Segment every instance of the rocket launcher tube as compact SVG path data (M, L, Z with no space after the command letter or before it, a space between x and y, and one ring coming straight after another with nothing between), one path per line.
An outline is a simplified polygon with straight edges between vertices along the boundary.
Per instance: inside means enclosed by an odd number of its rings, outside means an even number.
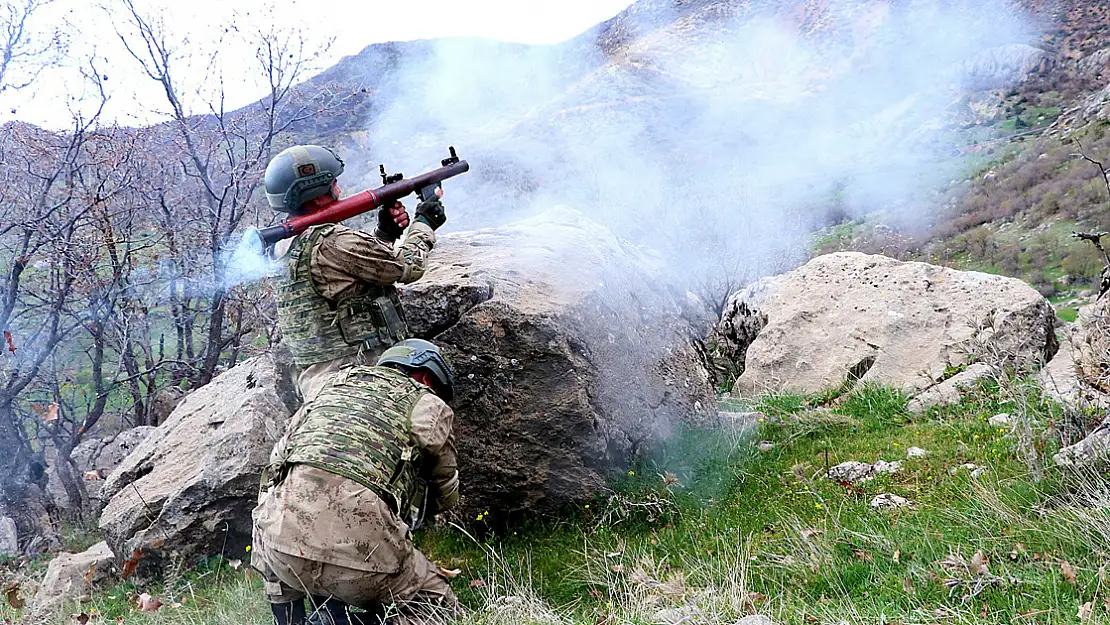
M469 168L467 161L461 160L409 179L402 179L371 190L367 190L331 204L320 210L288 220L284 220L277 225L256 231L264 247L268 247L283 239L293 237L316 225L337 223L383 206L391 205L396 201L413 193L437 185L442 181L467 172Z

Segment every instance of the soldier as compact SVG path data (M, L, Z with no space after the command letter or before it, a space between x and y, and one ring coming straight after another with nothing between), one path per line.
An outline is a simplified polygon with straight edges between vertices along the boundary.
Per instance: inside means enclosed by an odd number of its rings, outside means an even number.
M444 576L410 541L410 529L424 517L450 508L457 502L459 485L452 425L453 413L446 403L454 393L451 370L435 345L419 339L406 339L385 350L376 366L352 365L332 374L303 411L304 417L273 450L270 469L271 483L254 509L253 566L261 572L277 625L294 625L305 622L304 597L310 597L315 614L308 621L337 624L379 622L386 606L396 606L391 623L439 623L456 614L459 605ZM364 609L372 616L348 613L349 605Z
M279 284L277 295L278 318L285 342L291 349L295 363L301 370L297 384L305 401L312 397L329 374L350 363L371 363L389 346L408 337L408 330L394 283L414 282L424 274L427 255L435 243L434 231L446 221L440 189L437 198L420 203L415 210L416 218L410 227L408 214L401 203L379 209L376 230L370 234L338 224L313 227L294 238L277 243L273 254L284 262L287 272ZM344 171L343 161L332 151L317 145L288 147L271 160L265 173L264 184L269 205L276 211L296 216L321 210L339 199L340 192L336 179ZM394 246L408 225L408 231L403 245Z

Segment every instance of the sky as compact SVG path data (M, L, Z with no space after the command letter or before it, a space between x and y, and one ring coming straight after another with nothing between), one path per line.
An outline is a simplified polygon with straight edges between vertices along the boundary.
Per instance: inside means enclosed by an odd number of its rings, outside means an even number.
M238 46L224 30L233 21L243 28L300 28L310 45L319 46L334 38L330 48L317 64L320 70L372 43L446 37L479 37L533 44L550 44L566 40L611 17L629 5L632 0L404 0L331 0L325 3L308 0L135 0L136 7L146 15L159 15L178 51L179 82L188 90L223 78L229 109L257 100L261 93L258 85L238 77L252 75L253 50ZM61 66L45 72L34 85L17 93L0 93L0 123L13 118L53 128L68 126L74 110L82 111L90 100L78 70L90 56L98 58L97 69L106 79L110 100L102 119L127 124L152 123L164 118L165 108L160 90L140 70L116 36L109 10L119 15L121 6L114 0L91 3L84 0L54 0L31 25L38 34L61 25L68 33L69 51ZM220 68L214 71L209 55L218 47L221 51ZM190 113L205 109L205 103L193 100Z

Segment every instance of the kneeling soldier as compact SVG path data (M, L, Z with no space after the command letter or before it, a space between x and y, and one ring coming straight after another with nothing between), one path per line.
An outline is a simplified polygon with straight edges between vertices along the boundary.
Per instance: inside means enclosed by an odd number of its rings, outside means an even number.
M391 623L439 623L458 611L458 602L438 568L413 546L409 534L428 516L450 508L458 501L459 483L452 426L453 413L446 403L453 394L452 373L437 347L425 340L405 339L384 352L375 366L353 365L335 372L298 414L285 437L275 447L266 479L269 484L254 512L254 567L262 573L277 625L294 625L305 621L304 597L309 597L322 623L379 622L386 606L395 606ZM365 609L369 614L349 614L347 606Z

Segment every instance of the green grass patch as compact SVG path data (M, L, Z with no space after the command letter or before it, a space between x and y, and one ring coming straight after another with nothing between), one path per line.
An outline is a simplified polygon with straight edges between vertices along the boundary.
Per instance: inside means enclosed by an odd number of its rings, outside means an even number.
M608 524L611 501L598 501L576 511L575 521L536 525L515 535L474 541L452 527L427 532L420 542L433 556L462 565L461 592L478 613L471 622L492 622L493 588L526 596L534 611L548 610L566 622L594 623L607 617L647 624L660 609L694 605L720 623L756 609L789 623L836 622L837 616L865 622L921 622L943 617L956 622L1009 622L1040 613L1044 623L1071 620L1081 604L1103 593L1096 574L1107 563L1110 539L1090 540L1091 533L1070 525L1076 505L1097 519L1087 529L1110 520L1110 513L1064 486L1063 475L1051 471L1039 483L1030 478L1012 433L988 425L989 416L1015 407L1002 399L998 386L984 385L958 405L910 416L901 392L864 384L821 408L815 398L780 394L763 398L757 406L764 413L753 437L713 437L712 433L687 432L661 452L661 457L637 468L617 493L626 503L664 498L673 506L672 514ZM843 486L823 478L826 467L846 461L902 461L902 470L859 485ZM876 510L870 502L879 493L896 494L915 502L910 510ZM1043 426L1059 415L1036 394L1026 402ZM1073 587L1059 573L1063 560L1084 573ZM967 572L978 551L986 561L990 577ZM926 457L906 459L910 446L928 450ZM1052 454L1053 443L1040 441L1039 454ZM755 449L759 439L775 444L768 452Z
M1024 394L986 382L952 406L911 415L902 392L862 383L833 397L778 394L751 401L728 399L721 406L736 414L756 409L750 420L719 428L685 430L631 466L610 491L556 519L536 520L499 534L488 531L502 512L495 510L420 532L417 545L443 566L462 570L452 584L471 612L459 622L473 625L520 623L659 623L667 615L694 615L684 622L726 625L757 610L781 623L1073 623L1080 606L1091 602L1097 623L1110 617L1102 602L1110 593L1102 577L1110 567L1110 490L1103 475L1079 476L1047 467L1041 480L1030 476L1020 438L1008 428L991 427L987 419L1001 411L1027 415L1035 439L1030 443L1041 459L1052 456L1061 411L1031 386L1014 383ZM107 618L143 623L265 623L270 618L257 580L221 561L152 590L125 585L87 605ZM859 484L839 484L824 477L828 467L847 461L877 462L901 462L901 469ZM142 615L126 600L145 590L182 606ZM875 509L871 501L879 494L895 494L913 502L907 509ZM911 446L928 451L924 457L907 457Z

